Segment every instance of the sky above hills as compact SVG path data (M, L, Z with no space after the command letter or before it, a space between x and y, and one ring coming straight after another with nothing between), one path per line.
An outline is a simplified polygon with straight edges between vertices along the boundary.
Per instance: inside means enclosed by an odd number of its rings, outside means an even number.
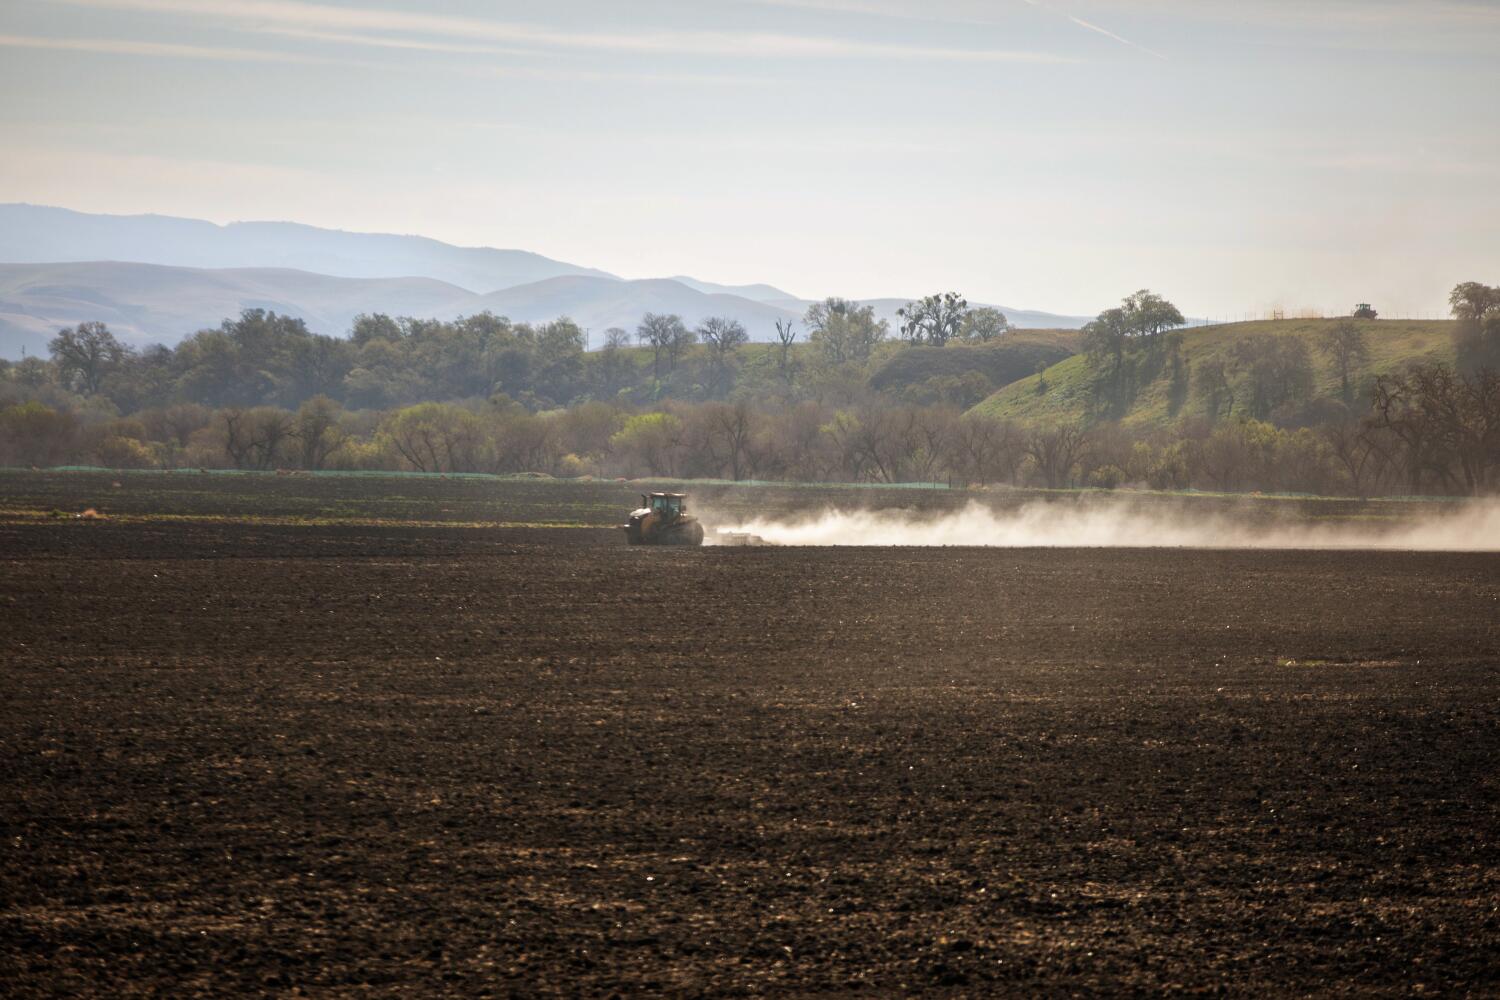
M767 282L801 295L914 295L942 288L1058 312L1092 313L1140 286L1161 290L1192 315L1235 318L1274 307L1336 311L1369 299L1387 315L1440 315L1456 281L1500 279L1500 112L1500 4L1373 0L1234 2L1227 0L734 0L536 3L254 0L7 0L0 4L0 198L103 212L158 212L217 220L284 219L353 230L417 233L460 244L522 248L632 278L686 273L724 283Z

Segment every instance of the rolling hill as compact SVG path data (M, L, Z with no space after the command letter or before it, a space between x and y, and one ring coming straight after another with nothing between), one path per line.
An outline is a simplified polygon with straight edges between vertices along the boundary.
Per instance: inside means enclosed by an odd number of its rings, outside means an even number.
M0 357L19 358L22 349L40 355L59 328L90 320L104 321L121 339L138 346L153 342L172 344L201 328L212 327L248 308L262 308L302 318L314 332L343 336L360 312L443 319L488 311L522 322L544 322L566 315L596 334L615 324L633 330L644 311L678 313L690 326L713 314L737 317L758 340L773 336L775 320L794 318L794 313L731 295L703 293L668 279L632 281L586 276L558 277L479 295L458 286L426 278L346 278L286 269L257 268L216 270L118 262L85 262L60 264L0 264Z
M897 392L934 378L948 378L979 374L992 386L1004 386L1070 356L1078 349L1080 337L1077 331L1021 329L986 344L952 344L942 347L913 345L888 354L870 374L870 387L883 392Z
M566 315L595 334L616 326L633 331L645 311L676 313L692 326L711 315L738 319L755 341L773 340L777 320L800 320L812 301L767 284L723 285L689 277L631 280L519 250L457 247L422 237L344 232L285 222L217 223L156 215L108 216L40 206L0 204L0 358L41 352L58 329L88 320L102 320L129 343L172 342L249 308L265 308L302 318L317 332L342 336L357 313L374 312L442 319L488 310L520 322L540 323ZM1088 319L1000 306L1016 327L1076 330ZM895 329L900 325L895 311L909 300L891 297L862 300Z
M673 279L650 279L631 281L570 275L502 290L478 297L479 307L519 322L541 323L566 315L583 327L600 335L593 339L602 343L602 331L617 326L633 332L641 317L647 312L678 314L690 328L710 316L729 316L741 321L754 341L773 339L775 321L797 319L801 314L730 294L701 292Z
M485 292L563 275L611 276L607 272L562 262L522 250L458 247L420 236L344 232L288 222L238 222L221 226L207 221L154 215L120 216L83 213L55 207L0 204L0 261L11 263L83 262L108 260L206 269L283 268L347 278L430 278L469 290Z
M1092 370L1088 355L1078 354L1002 388L973 408L973 412L1032 422L1080 422L1087 418ZM1201 370L1207 362L1220 361L1232 371L1234 346L1245 338L1261 334L1304 337L1308 343L1315 368L1315 392L1319 397L1338 398L1340 383L1329 362L1316 348L1338 320L1277 320L1205 326L1182 330L1182 351L1191 371ZM1454 325L1452 321L1378 320L1362 323L1371 356L1355 375L1355 385L1418 360L1453 360L1452 334ZM1175 419L1168 413L1168 378L1164 375L1141 391L1121 423L1128 426L1165 425ZM1204 402L1194 384L1179 418L1203 415ZM1046 385L1045 393L1038 390L1042 379Z
M1080 329L1095 317L1071 316L980 302L970 302L973 307L989 306L1000 310L1014 327L1033 329L1057 330L1064 329ZM893 336L899 328L901 321L896 311L909 303L909 298L889 298L862 299L860 304L872 306L878 319L884 319L889 323Z
M451 316L468 311L478 296L452 285L426 278L366 279L336 277L284 269L241 269L209 270L134 263L89 262L60 264L0 264L0 357L19 358L23 346L28 353L41 355L59 328L88 320L104 321L123 341L139 346L153 342L172 344L201 328L212 327L248 308L262 308L303 318L313 330L343 334L359 312L381 311L424 316Z
M457 285L425 277L349 278L283 268L208 269L107 261L0 265L0 357L17 358L24 351L39 355L60 328L91 320L103 321L124 340L138 346L153 342L173 344L196 330L213 326L247 308L263 308L304 319L314 332L343 336L359 312L446 319L487 310L519 322L542 323L567 315L593 334L597 345L605 329L617 326L633 331L644 312L676 313L691 326L712 315L739 319L755 341L774 339L776 320L800 320L807 303L796 299L769 303L726 293L704 292L674 279L625 280L589 275L557 276L480 295ZM882 300L893 317L898 300Z
M766 284L734 285L726 285L703 281L688 276L676 275L667 280L678 282L705 294L727 294L749 299L753 301L772 303L795 303L804 301L782 290Z

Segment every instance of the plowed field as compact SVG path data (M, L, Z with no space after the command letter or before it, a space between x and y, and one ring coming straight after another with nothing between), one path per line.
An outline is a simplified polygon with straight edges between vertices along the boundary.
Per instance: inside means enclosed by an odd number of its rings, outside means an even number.
M0 524L0 978L7 996L282 992L499 995L1167 992L1284 993L1491 992L1500 976L1500 557L1492 555L1263 551L926 549L631 549L596 516L553 517L531 491L469 503L454 485L455 526L403 525L380 480L360 481L373 512L361 522L275 483L287 517L271 522L231 479L218 501L131 498L88 480L113 520L52 522L13 511L49 506L70 481L16 476L0 481L14 514ZM601 487L578 502L604 511L627 487Z

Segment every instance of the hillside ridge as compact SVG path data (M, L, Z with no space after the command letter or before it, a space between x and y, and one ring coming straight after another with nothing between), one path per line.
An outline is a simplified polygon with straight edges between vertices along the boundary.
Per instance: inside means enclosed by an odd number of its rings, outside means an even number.
M1207 415L1201 381L1193 377L1211 363L1223 363L1238 397L1243 395L1245 373L1236 366L1235 346L1257 335L1304 338L1313 368L1313 401L1335 401L1342 389L1331 360L1318 347L1342 318L1323 319L1261 320L1195 327L1178 331L1188 373L1186 398L1176 412L1172 412L1169 375L1165 370L1140 389L1119 422L1126 427L1166 426L1178 421ZM1080 353L1000 388L973 408L974 413L1038 423L1089 423L1093 366L1087 353ZM1351 379L1359 395L1364 395L1372 378L1398 370L1415 361L1453 362L1452 336L1455 325L1451 320L1374 320L1358 321L1369 350L1368 358L1354 366Z

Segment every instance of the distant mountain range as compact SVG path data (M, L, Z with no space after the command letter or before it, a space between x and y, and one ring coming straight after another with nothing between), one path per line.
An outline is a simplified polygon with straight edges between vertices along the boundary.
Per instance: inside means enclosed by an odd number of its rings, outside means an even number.
M251 222L226 225L160 216L105 216L31 205L0 205L0 358L45 353L46 344L59 328L88 320L104 320L124 341L172 343L248 308L264 308L303 318L312 330L341 336L360 312L448 319L487 310L519 322L543 322L566 315L591 332L596 345L608 327L634 328L646 311L677 313L691 326L712 315L736 318L756 340L772 339L776 320L799 320L810 302L767 284L722 285L685 277L632 280L520 250L456 247L423 237L343 232L290 223ZM1089 319L1001 307L1015 326L1076 329ZM868 299L880 317L893 321L905 298Z
M210 270L125 262L86 262L45 264L0 264L0 356L16 358L24 347L29 354L45 354L47 343L60 327L91 319L105 322L121 339L139 346L153 342L172 344L197 330L214 326L248 308L262 308L303 318L311 329L333 333L347 332L354 317L364 311L428 317L448 317L478 310L464 307L478 297L458 287L428 278L343 278L288 269L257 268Z
M0 204L0 263L35 263L119 261L211 269L242 268L283 268L348 278L390 278L427 277L481 293L567 274L614 278L604 271L561 262L522 250L458 247L420 236L352 233L285 222L239 222L221 226L207 221L153 215L119 216L82 213L59 208L18 204Z

